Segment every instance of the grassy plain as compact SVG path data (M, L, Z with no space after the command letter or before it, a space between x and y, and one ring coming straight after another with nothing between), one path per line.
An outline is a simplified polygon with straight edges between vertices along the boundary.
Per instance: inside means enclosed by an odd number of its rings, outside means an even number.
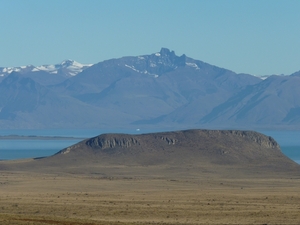
M41 173L37 172L2 171L0 179L0 225L14 224L18 225L33 224L42 225L46 224L77 225L86 224L90 225L99 224L103 225L144 224L150 225L163 224L287 224L300 224L300 179L296 177L276 178L252 178L246 179L242 177L232 178L225 178L215 175L204 176L198 175L187 177L179 175L169 178L169 174L153 174L150 169L148 174L136 176L129 176L119 175L105 176L98 174ZM130 170L139 170L138 166Z

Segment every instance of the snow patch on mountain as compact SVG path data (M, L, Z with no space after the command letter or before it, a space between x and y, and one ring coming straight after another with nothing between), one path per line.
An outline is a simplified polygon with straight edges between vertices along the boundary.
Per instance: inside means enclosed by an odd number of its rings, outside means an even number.
M272 76L293 76L291 75L286 75L282 74L278 75L276 74L272 74L274 75L260 75L262 76L258 75L253 75L255 76L263 80L264 80Z
M186 65L194 68L197 70L199 70L200 69L196 63L186 63Z
M139 73L141 72L133 67L135 66L130 66L126 64L125 63L125 67L127 67Z
M18 72L24 74L29 72L33 72L44 71L53 74L57 74L59 73L64 75L68 77L75 76L79 73L83 71L85 69L93 65L94 64L82 64L73 60L65 60L60 63L61 64L49 65L34 66L30 65L17 67L0 67L0 76L3 77L7 76L13 72Z
M64 60L62 63L54 65L43 65L35 68L38 70L43 71L45 71L54 74L61 72L68 76L74 76L81 72L85 69L93 65L94 64L82 64L73 60Z
M136 72L149 75L154 77L157 78L159 77L159 75L150 73L146 70L142 71L138 70L133 66L128 66L130 65L125 64L125 67L129 68Z

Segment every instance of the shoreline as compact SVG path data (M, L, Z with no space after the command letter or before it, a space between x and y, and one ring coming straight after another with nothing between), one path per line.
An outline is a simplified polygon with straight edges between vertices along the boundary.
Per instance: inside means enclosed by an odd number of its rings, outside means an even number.
M29 135L2 135L1 137L0 135L0 140L22 140L26 139L33 140L67 140L83 140L87 138L82 137L77 137L59 136L47 136Z

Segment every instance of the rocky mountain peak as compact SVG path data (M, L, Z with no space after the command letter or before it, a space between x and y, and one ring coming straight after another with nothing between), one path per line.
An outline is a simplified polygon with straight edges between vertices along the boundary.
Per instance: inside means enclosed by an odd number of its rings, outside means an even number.
M184 66L186 62L186 56L184 54L181 56L177 56L174 51L171 51L167 48L161 48L160 53L160 58L162 58L164 59L164 63L171 66L175 67L180 66Z
M161 48L160 52L161 56L173 56L174 57L175 56L175 52L173 51L171 51L167 48Z
M137 62L132 64L137 70L146 72L146 73L159 76L163 74L174 70L178 68L179 67L185 66L186 62L186 57L185 55L179 56L176 55L174 51L170 51L169 49L165 48L161 48L160 52L156 52L156 53L150 55L146 55L137 57Z

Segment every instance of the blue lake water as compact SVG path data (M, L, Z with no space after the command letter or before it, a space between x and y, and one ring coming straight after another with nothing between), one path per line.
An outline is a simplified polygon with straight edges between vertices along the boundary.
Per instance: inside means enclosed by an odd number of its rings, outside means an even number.
M76 143L86 138L94 137L103 133L125 133L136 134L142 132L135 130L110 130L88 129L83 129L73 130L63 129L59 130L52 129L48 130L0 130L0 136L18 135L21 136L31 136L54 137L67 137L63 139L24 139L20 138L10 139L0 139L0 160L7 160L29 158L34 158L48 156L52 155L56 153L60 150Z
M266 135L273 137L279 144L283 153L290 158L299 164L300 164L300 131L258 131Z
M0 159L6 160L15 159L40 157L52 155L64 148L74 144L86 138L89 138L104 133L129 133L134 134L152 132L151 130L144 131L132 130L100 130L94 129L92 130L0 130L0 136L14 135L35 136L49 136L68 137L72 137L76 139L69 138L61 139L0 139ZM291 159L300 164L300 131L260 131L260 132L272 137L280 144L282 152Z

